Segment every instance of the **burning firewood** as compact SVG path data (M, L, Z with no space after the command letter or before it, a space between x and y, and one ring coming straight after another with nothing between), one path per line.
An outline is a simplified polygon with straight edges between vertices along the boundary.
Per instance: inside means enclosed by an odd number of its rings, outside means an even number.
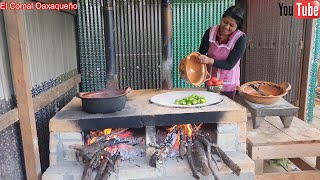
M238 176L240 175L241 168L229 158L223 150L215 144L210 142L210 141L203 136L197 135L197 139L198 139L207 146L207 154L209 162L210 162L212 156L210 155L209 154L210 150L213 154L217 154L230 169ZM217 166L219 169L218 165ZM213 170L212 172L214 173ZM213 150L212 148L213 146ZM209 165L210 167L210 164ZM212 167L212 164L211 165Z
M198 134L200 132L201 128L203 125L203 123L201 123L201 124L197 126L197 125L194 124L193 127L194 125L193 130L193 134Z
M179 151L181 159L184 159L182 158L186 155L187 151L185 144L184 138L185 140L184 132L182 128L180 128L179 133L180 138Z
M217 145L213 145L215 144L209 142L205 137L198 135L197 134L196 138L205 145L206 145L206 155L208 160L208 164L211 171L213 175L216 180L220 180L219 179L217 175L214 170L212 162L211 153L211 147L217 147ZM219 168L216 162L215 162L217 166L218 170ZM215 161L214 158L213 160Z
M122 156L119 154L115 154L113 158L112 157L112 161L109 160L109 163L108 163L102 176L99 180L104 180L108 179L111 175L112 172L116 172L114 171L119 169L117 168L119 168Z
M91 180L91 177L94 170L98 171L94 180L101 180L108 179L112 172L116 172L116 176L118 174L119 170L120 163L122 156L120 156L120 152L118 151L121 147L120 148L119 144L124 144L134 146L142 142L144 140L141 137L137 138L130 137L128 138L123 138L130 136L130 132L123 134L127 129L114 130L110 133L109 129L105 129L103 133L106 135L101 135L101 132L90 132L91 139L88 140L88 145L71 145L68 147L76 150L77 161L78 160L78 156L82 156L82 159L85 164L84 171L83 170L82 180ZM113 154L115 149L119 152ZM113 156L110 156L112 152Z
M87 162L85 165L84 170L82 175L82 179L80 180L90 180L91 178L92 172L93 174L93 169L90 165L90 162Z
M104 142L95 143L88 145L80 145L74 144L76 145L71 145L68 147L77 150L79 153L84 159L85 160L91 160L96 153L101 150L102 150L107 147L110 146L116 145L121 143L125 143L130 142L126 139L114 138Z
M194 157L194 161L197 168L197 171L201 173L204 176L208 176L210 171L207 162L206 154L204 148L202 144L198 139L194 139L194 147L193 145L194 150L193 153Z
M72 145L69 145L69 148L74 149L76 150L78 154L82 156L84 159L85 160L91 160L95 153L96 154L100 149L101 151L104 147L104 143L102 142L100 143L99 143L88 145L80 145L76 144Z
M109 162L107 165L107 167L106 167L104 172L102 176L99 180L106 180L110 177L112 172L113 172L114 166L113 164Z
M216 146L215 150L213 150L214 153L219 154L220 154L220 156L225 164L238 176L240 175L241 169L238 165L231 160L221 148L217 147Z
M117 131L113 131L109 134L103 135L97 138L95 142L94 143L104 142L105 141L113 137L126 131L127 130L129 129L127 128L123 128L125 129L121 129Z
M172 147L176 142L177 138L177 132L176 128L172 128L174 129L169 133L168 133L166 137L161 144L157 147L156 148L155 152L153 153L149 162L150 166L155 167L162 167L163 162L165 161ZM153 145L151 146L156 146L154 145Z
M122 138L123 141L127 141L125 142L127 143L125 144L134 146L142 142L143 140L143 138L141 137L137 138Z
M200 178L197 174L196 167L195 167L192 155L192 141L188 136L187 138L187 156L188 162L190 166L190 168L192 172L194 178L196 179L200 179Z
M94 180L100 180L101 179L104 172L106 168L108 163L108 158L107 160L106 158L102 160L98 169L97 172L96 176Z
M96 169L100 164L100 158L101 156L104 152L100 150L101 151L99 151L93 155L92 159L90 161L86 162L86 165L85 165L82 177L82 180L90 180L94 169Z

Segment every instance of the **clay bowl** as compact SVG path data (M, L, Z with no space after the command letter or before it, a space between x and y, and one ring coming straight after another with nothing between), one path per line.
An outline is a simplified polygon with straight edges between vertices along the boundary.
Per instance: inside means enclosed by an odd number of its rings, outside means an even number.
M252 81L244 84L240 86L237 86L237 90L239 91L241 96L242 96L247 100L255 103L262 104L271 104L275 103L288 93L287 92L291 89L291 85L287 82L280 84L264 81Z
M195 86L198 87L203 83L211 78L211 75L208 73L207 68L205 64L198 63L196 59L200 54L201 53L195 52L190 53L188 56L181 60L179 67L179 73L182 80Z

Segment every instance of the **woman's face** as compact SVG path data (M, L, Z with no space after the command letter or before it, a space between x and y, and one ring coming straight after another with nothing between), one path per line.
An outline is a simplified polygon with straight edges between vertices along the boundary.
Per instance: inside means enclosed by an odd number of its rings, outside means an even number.
M229 35L234 32L237 28L237 25L236 20L229 16L228 16L221 18L220 27L220 34L223 35Z

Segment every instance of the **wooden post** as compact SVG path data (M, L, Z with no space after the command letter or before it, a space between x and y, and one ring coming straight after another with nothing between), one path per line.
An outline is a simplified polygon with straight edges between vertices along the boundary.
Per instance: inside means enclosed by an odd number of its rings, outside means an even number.
M302 71L301 79L300 94L298 102L299 109L298 114L299 119L306 121L306 115L308 103L307 97L308 97L309 84L311 67L312 57L312 49L314 34L315 21L314 19L312 20L306 20L305 37L304 45L303 60L301 69ZM314 96L313 93L312 96Z
M173 35L172 28L173 24L172 15L173 12L172 7L172 0L161 0L161 28L162 48L162 80L161 78L162 84L162 89L173 89L173 45L172 41Z
M39 154L38 141L35 120L32 98L31 89L29 70L28 50L27 45L26 39L25 24L25 10L12 10L8 9L3 11L4 15L8 46L11 65L16 96L17 96L18 114L20 124L22 139L25 163L27 179L30 180L34 180L41 179L41 168ZM8 4L11 2L20 3L24 3L24 0L5 0L2 2L7 2Z

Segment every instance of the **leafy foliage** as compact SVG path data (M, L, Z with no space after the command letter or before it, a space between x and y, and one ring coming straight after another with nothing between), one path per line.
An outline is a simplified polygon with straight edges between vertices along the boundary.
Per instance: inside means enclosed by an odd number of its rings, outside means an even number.
M276 166L280 166L286 169L288 169L288 165L292 162L287 159L272 159L269 161L270 165Z

